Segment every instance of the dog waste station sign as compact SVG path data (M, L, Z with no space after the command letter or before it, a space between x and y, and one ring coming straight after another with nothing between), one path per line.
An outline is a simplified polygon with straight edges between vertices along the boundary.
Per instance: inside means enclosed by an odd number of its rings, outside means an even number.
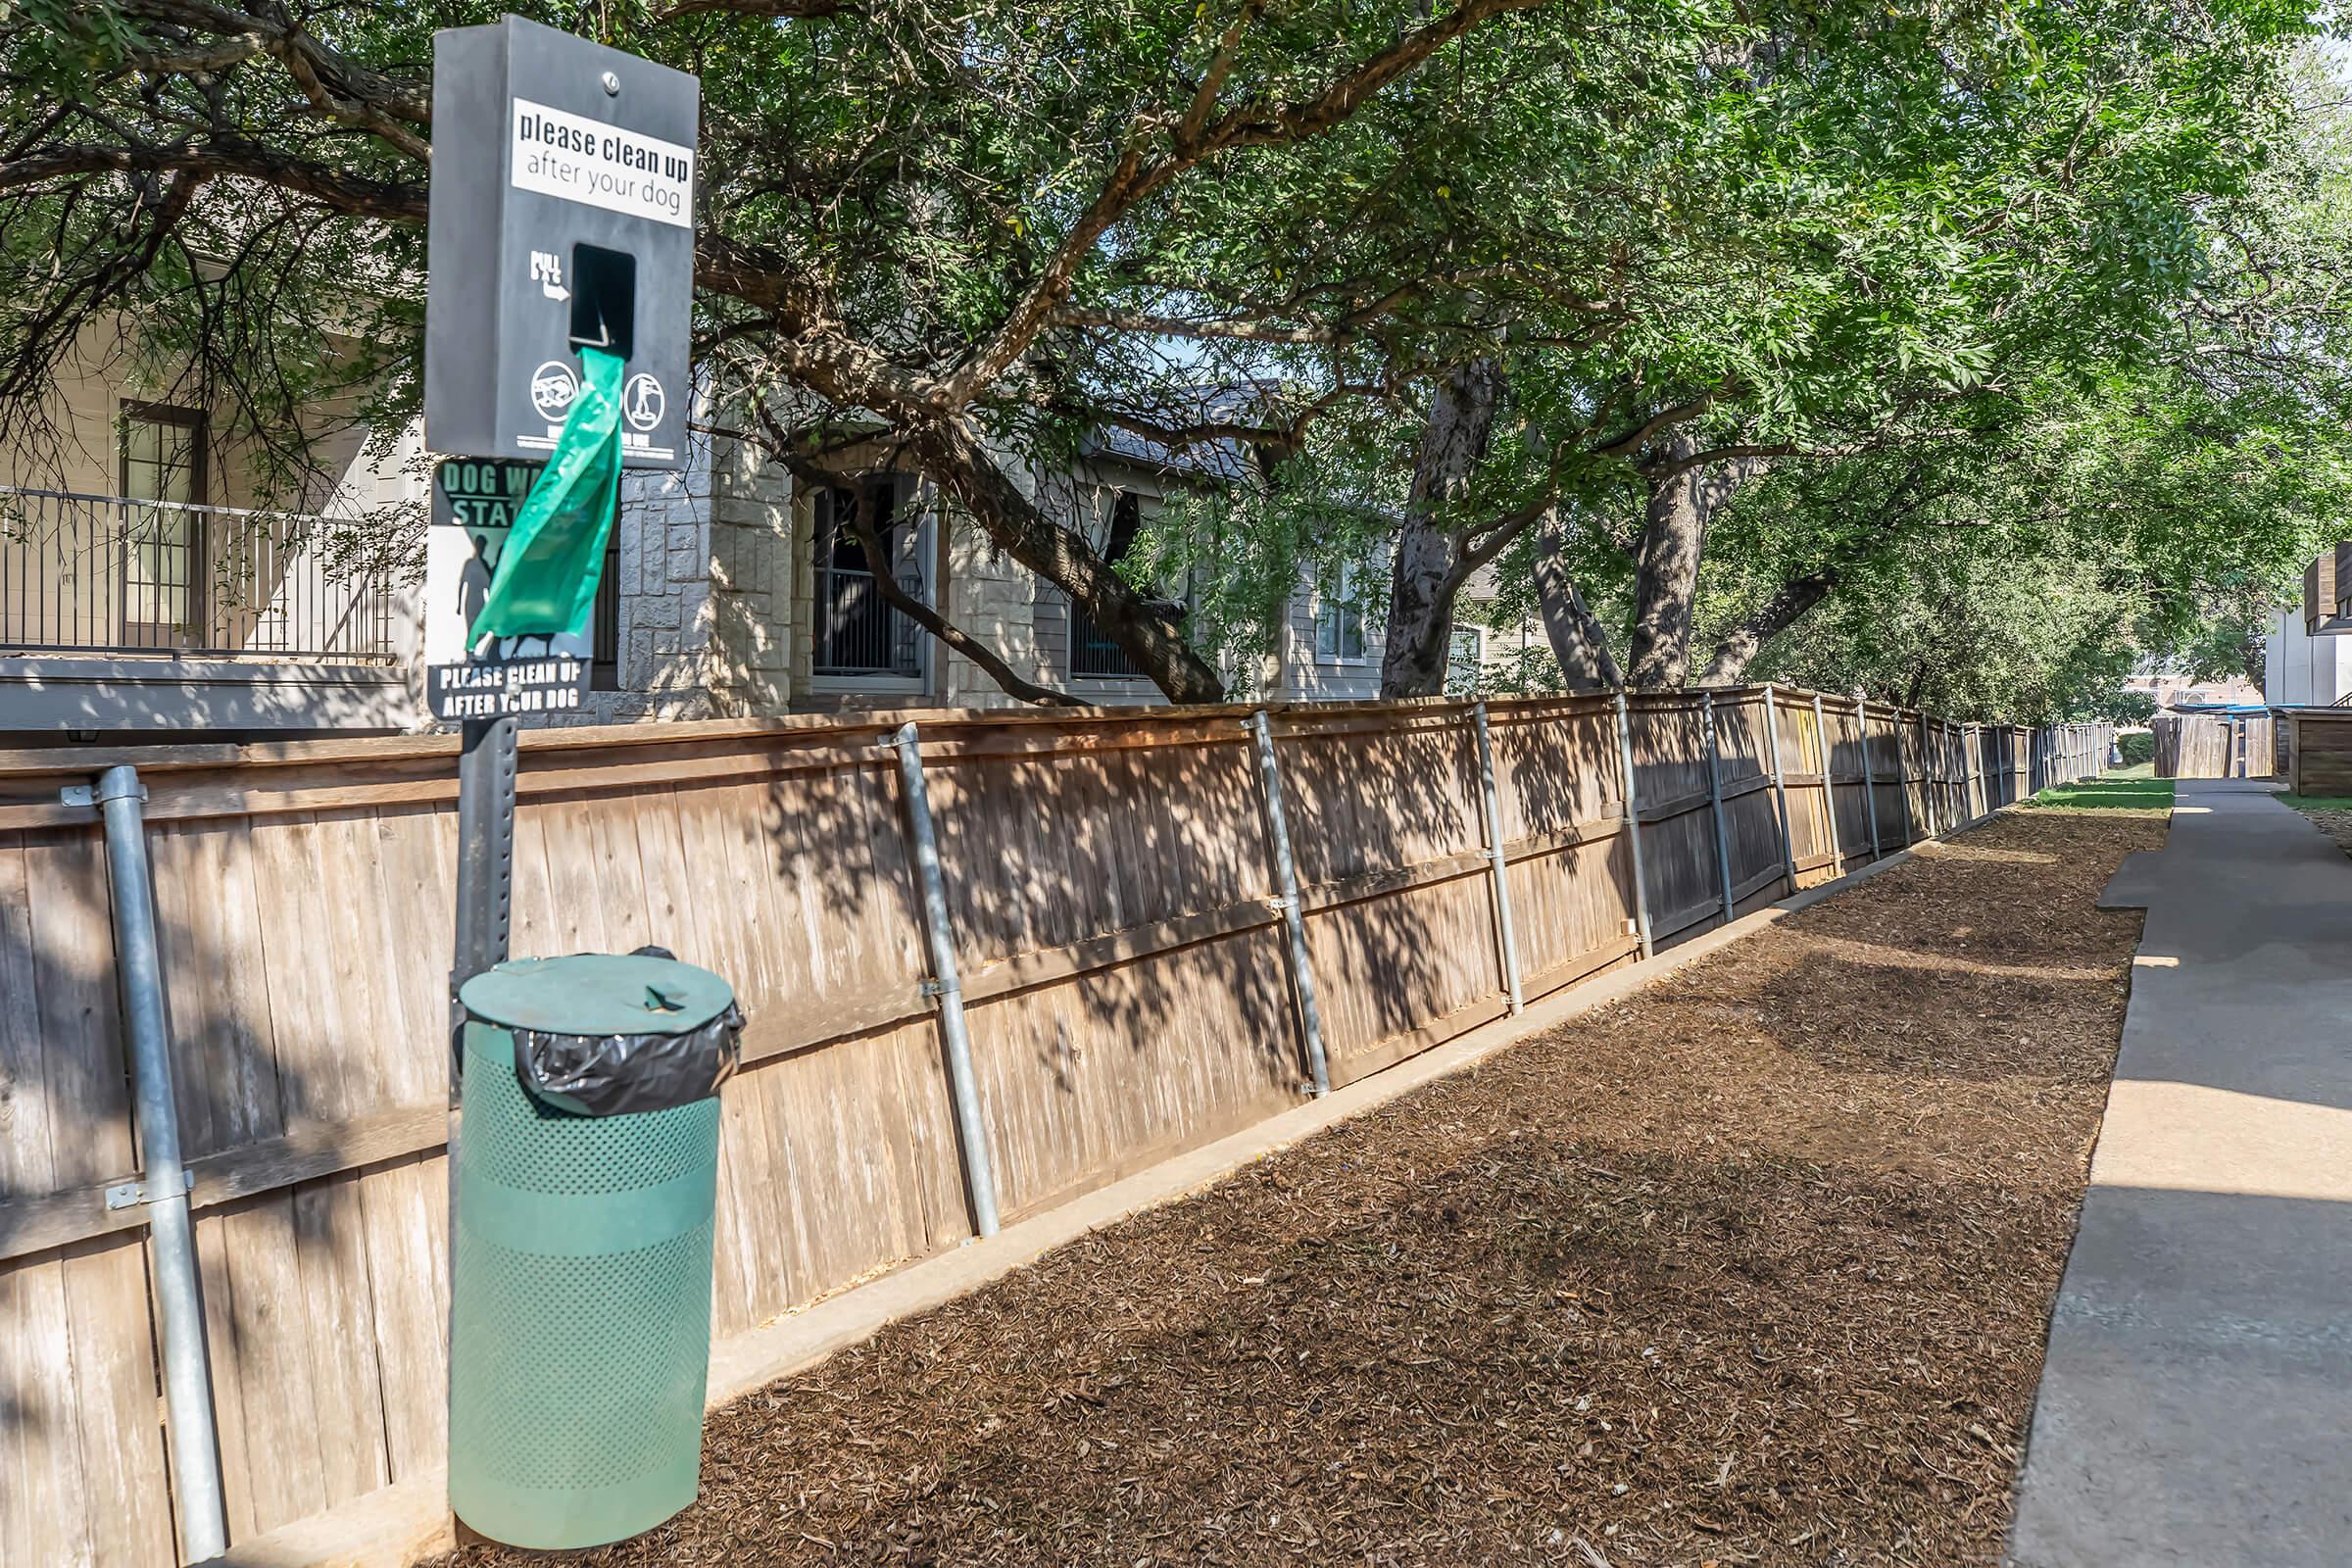
M435 459L426 573L428 706L437 717L461 721L458 943L451 992L506 957L517 717L578 710L592 665L596 591L615 526L622 469L680 467L685 448L700 86L695 76L512 15L495 24L437 31L433 64L434 169L429 193L423 439Z
M556 633L535 641L518 638L483 643L484 657L468 658L475 645L470 632L485 607L509 538L544 464L501 459L450 459L434 469L430 514L436 541L463 541L439 553L457 568L436 573L428 564L429 627L438 646L428 650L428 707L443 719L473 719L576 710L581 702L593 650L591 634Z

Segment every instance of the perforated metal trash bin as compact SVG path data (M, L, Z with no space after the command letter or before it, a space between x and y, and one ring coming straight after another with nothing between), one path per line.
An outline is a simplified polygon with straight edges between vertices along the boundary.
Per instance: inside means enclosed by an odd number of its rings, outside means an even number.
M689 1034L733 1011L732 990L716 975L667 958L588 955L506 963L466 983L460 997L466 1010L454 1281L449 1494L458 1518L490 1539L534 1549L578 1548L624 1539L667 1519L696 1497L710 1340L713 1213L720 1104L714 1095L663 1109L606 1115L570 1114L526 1091L517 1073L516 1032L581 1036Z

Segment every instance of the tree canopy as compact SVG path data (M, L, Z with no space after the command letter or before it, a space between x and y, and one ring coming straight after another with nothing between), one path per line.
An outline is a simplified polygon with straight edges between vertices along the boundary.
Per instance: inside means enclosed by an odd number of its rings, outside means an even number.
M697 73L705 85L696 345L721 427L805 473L852 449L920 472L1002 550L1063 590L1173 699L1215 698L1246 673L1302 573L1343 555L1384 564L1388 691L1436 690L1463 586L1485 572L1553 631L1552 681L1667 684L1762 665L1897 690L1962 582L1986 616L2030 557L2117 612L2124 648L2182 642L2199 616L2261 597L2337 512L2334 263L2341 151L2295 75L2307 15L2278 0L1727 5L1717 0L1318 0L1157 8L1120 0L677 0L597 6L32 0L0 19L0 439L37 441L41 394L67 347L91 329L239 410L289 481L303 470L306 411L347 396L355 416L398 426L417 399L433 30L517 11ZM1248 472L1199 491L1124 563L1032 499L1021 466L1061 461L1105 428L1250 457ZM1189 614L1156 587L1180 571L1199 588ZM2059 626L2011 623L2049 647Z

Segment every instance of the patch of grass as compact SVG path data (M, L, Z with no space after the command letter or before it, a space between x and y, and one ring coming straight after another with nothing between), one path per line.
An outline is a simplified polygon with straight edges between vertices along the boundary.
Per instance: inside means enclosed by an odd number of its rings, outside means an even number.
M2155 778L2152 760L2145 760L2106 770L2103 778L2114 779L2150 779Z
M2313 797L2282 791L2277 796L2282 804L2301 810L2331 810L2352 811L2352 797Z
M2174 780L2154 778L2143 771L2125 769L2070 785L2047 788L2037 793L2033 804L2047 808L2071 810L2086 809L2166 810L2174 805Z

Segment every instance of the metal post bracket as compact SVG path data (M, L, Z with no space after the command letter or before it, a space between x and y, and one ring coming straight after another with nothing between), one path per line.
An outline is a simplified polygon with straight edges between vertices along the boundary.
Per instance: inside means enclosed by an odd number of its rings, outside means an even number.
M149 798L143 783L134 778L126 781L116 779L111 773L102 777L96 785L76 785L64 787L60 793L61 803L71 807L93 808L114 800L131 800L144 804Z
M134 1179L106 1187L104 1191L105 1207L110 1210L119 1210L160 1201L170 1195L157 1190L146 1179ZM182 1194L194 1191L194 1173L182 1169Z

